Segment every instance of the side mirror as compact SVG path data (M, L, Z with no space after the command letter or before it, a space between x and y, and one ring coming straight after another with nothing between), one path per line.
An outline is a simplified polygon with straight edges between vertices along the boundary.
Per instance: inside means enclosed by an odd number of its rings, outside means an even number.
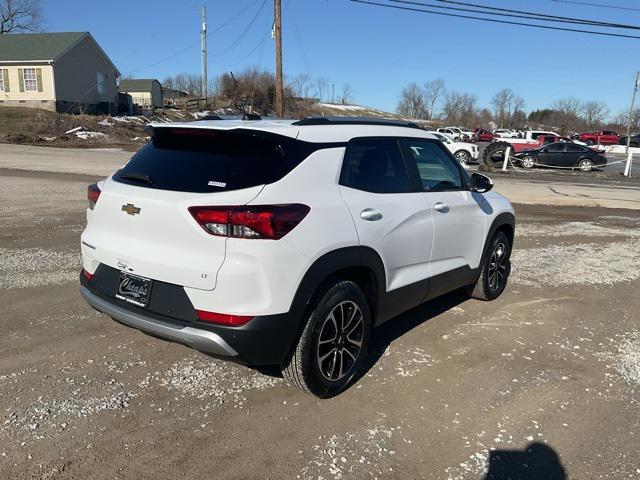
M493 187L493 181L488 177L482 174L478 173L474 173L471 175L470 188L471 192L484 193L489 192Z

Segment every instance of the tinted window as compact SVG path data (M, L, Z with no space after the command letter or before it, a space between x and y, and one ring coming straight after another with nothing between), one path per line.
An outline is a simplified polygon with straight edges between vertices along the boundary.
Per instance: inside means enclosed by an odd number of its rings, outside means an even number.
M345 154L340 184L373 193L399 193L411 191L410 182L397 140L393 139L357 139L349 142Z
M550 136L545 136L544 139L544 143L545 145L549 144L554 143L554 137Z
M559 143L555 143L548 146L545 151L550 153L554 153L563 152L565 148L565 144L560 142Z
M158 189L202 193L235 190L274 182L281 178L303 160L312 151L307 144L276 135L261 137L250 131L229 131L189 128L156 128L151 142L138 151L125 166L114 175L114 180L123 183Z
M459 169L449 155L442 148L438 143L431 141L416 139L406 139L405 142L409 151L416 163L424 191L458 190L462 189L463 183L461 174Z
M579 145L571 144L567 144L566 147L566 151L569 152L584 152L588 150L586 148Z

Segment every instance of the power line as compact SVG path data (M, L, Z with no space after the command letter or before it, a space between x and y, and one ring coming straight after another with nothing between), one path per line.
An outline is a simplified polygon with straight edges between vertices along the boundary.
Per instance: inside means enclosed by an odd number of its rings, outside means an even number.
M596 3L584 2L568 0L551 0L558 3L574 4L576 5L589 6L602 8L619 9L617 10L635 11L640 12L640 8L626 7L611 5L602 4Z
M392 2L405 3L426 6L432 8L446 9L479 13L486 15L503 16L510 17L531 19L541 21L551 21L607 27L640 30L640 26L634 25L606 22L595 20L552 15L549 14L502 8L452 0L433 0L438 2L482 9L483 10L477 10L454 7L448 7L435 5L414 1L388 0ZM504 13L495 13L497 12L506 12Z
M165 57L153 63L127 72L122 75L127 75L132 74L145 69L151 68L174 58L181 54L190 49L199 43L200 43L200 38L194 42L181 49L175 53L167 57Z
M225 55L235 48L244 37L250 30L262 11L266 4L266 0L263 0L258 10L244 30L240 34L237 38L226 47L224 49L217 52L212 52L212 55L217 56Z
M493 23L507 24L558 31L563 31L613 37L623 38L640 39L640 36L629 35L578 29L560 27L556 27L520 22L465 15L441 12L410 7L380 3L372 1L358 0L350 0L351 2L382 7L392 8L401 10L425 13L443 16L483 21Z
M253 0L252 2L248 4L245 8L241 9L238 13L234 15L225 22L210 32L208 33L212 34L217 32L225 27L248 10L259 1L257 0Z

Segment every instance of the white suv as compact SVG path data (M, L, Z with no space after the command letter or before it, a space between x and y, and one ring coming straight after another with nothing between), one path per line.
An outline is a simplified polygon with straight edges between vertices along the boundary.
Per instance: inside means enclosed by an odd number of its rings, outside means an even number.
M439 132L434 132L432 131L428 133L432 133L438 140L440 140L459 162L464 166L471 161L477 161L479 156L479 150L476 144L465 142L454 141L446 134Z
M462 286L473 297L491 301L506 287L515 223L514 211L507 200L491 190L491 180L477 173L470 177L436 138L412 123L380 120L311 118L298 121L208 121L152 125L152 140L111 177L88 188L87 226L81 238L83 264L80 293L90 305L121 323L159 337L180 342L204 352L250 365L278 365L289 382L322 398L337 394L350 384L362 366L374 327L421 303Z

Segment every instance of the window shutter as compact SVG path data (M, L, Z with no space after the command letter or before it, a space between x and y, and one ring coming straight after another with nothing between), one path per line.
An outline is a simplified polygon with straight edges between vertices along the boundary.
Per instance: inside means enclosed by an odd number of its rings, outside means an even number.
M42 75L42 73L41 68L36 68L37 88L38 92L43 92Z
M3 69L2 71L3 75L4 91L6 92L10 92L9 79L8 73L8 69Z
M19 84L19 90L20 92L24 92L25 91L24 84L24 76L23 69L19 68L18 70Z

